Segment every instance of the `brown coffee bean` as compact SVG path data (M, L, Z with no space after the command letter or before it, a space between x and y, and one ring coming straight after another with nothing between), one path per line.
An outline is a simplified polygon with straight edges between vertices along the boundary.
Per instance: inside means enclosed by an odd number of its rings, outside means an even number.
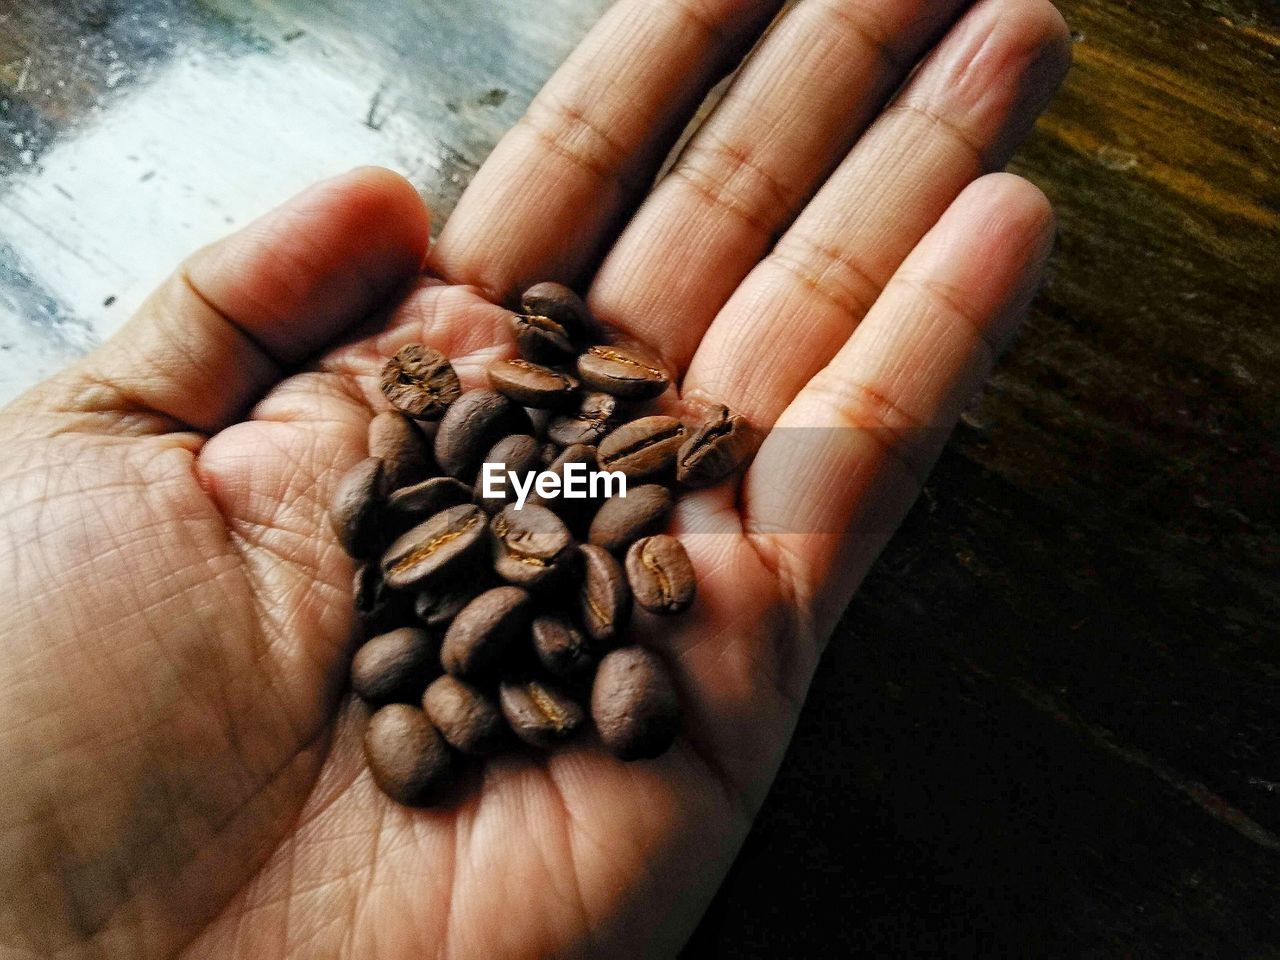
M580 342L590 337L595 331L596 324L584 302L571 288L556 282L544 281L527 289L520 300L524 314L545 317L560 326L570 340Z
M554 676L569 680L579 679L590 674L595 667L596 657L583 633L567 618L551 615L544 615L533 618L531 632L535 652L542 666Z
M670 381L670 375L660 360L649 350L636 344L594 345L577 358L577 372L584 385L625 399L642 400L654 398L664 392Z
M673 473L676 456L685 439L686 429L678 419L666 416L650 416L631 421L616 428L603 439L598 447L597 460L601 469L622 472L631 480L641 480Z
M377 704L395 701L414 702L420 697L428 681L440 673L438 654L439 644L424 630L404 627L370 638L356 653L351 664L351 683L355 692L368 702Z
M414 615L431 630L444 630L458 613L473 599L489 586L490 578L479 572L467 570L459 577L430 583L415 596L413 604Z
M423 707L429 719L441 735L453 748L466 755L481 757L491 755L507 742L508 729L498 703L475 686L447 674L438 678L427 687L422 699Z
M518 351L523 358L535 363L550 365L568 364L578 353L567 331L558 323L544 316L516 314L512 317L511 328Z
M466 679L483 677L494 669L509 647L517 640L526 637L532 615L532 599L526 591L512 586L501 586L481 593L456 615L445 634L441 651L442 665L448 673Z
M483 465L475 484L473 494L475 502L491 515L500 511L517 497L516 489L507 474L513 472L523 479L530 472L536 472L542 468L541 458L542 454L541 444L533 437L527 434L512 434L499 441L484 455L483 464L496 464L500 466L501 483L497 485L503 492L501 496L486 498L483 494L485 482Z
M339 481L330 505L329 515L332 528L348 554L357 559L367 557L379 548L381 535L379 527L386 489L385 465L379 458L369 457L354 465Z
M613 646L626 628L631 616L631 595L622 567L616 559L602 547L584 543L579 548L582 564L582 577L578 590L578 605L580 621L590 639L605 648Z
M381 790L392 799L404 805L425 805L439 800L441 793L451 779L453 759L445 743L421 709L404 704L391 704L376 711L370 718L364 736L364 752L373 778Z
M555 513L571 526L578 523L585 523L598 506L598 502L589 498L571 498L561 495L544 497L533 491L525 504L544 507ZM596 448L585 444L574 444L564 448L546 468L546 472L560 478L560 491L564 489L565 468L570 464L581 464L594 471L596 465Z
M369 637L384 632L408 621L411 612L406 595L390 590L383 580L379 562L370 561L358 567L353 580L353 599L358 636Z
M385 552L381 561L384 578L392 589L416 588L432 579L456 576L459 570L483 555L486 539L486 516L479 507L468 504L450 508L437 514L400 536Z
M597 670L591 695L591 715L603 743L614 755L626 761L653 758L666 752L679 732L680 712L678 697L670 674L662 660L649 650L636 646L628 646L613 651L604 657Z
M636 603L650 612L669 615L682 612L692 604L696 589L696 576L690 560L681 542L673 536L661 534L642 538L635 542L627 551L625 565L629 584Z
M493 390L475 389L463 394L448 410L441 422L434 441L434 451L437 463L446 474L472 483L484 454L499 440L509 434L530 434L534 432L527 413L517 404Z
M513 732L523 741L533 746L546 749L566 740L578 730L585 718L584 709L563 691L545 681L532 681L501 684L499 694L503 714Z
M368 430L369 455L384 460L388 489L393 491L406 485L419 482L427 476L431 469L430 454L426 441L417 425L412 419L397 411L384 411L371 418Z
M694 488L713 485L733 473L750 456L753 440L749 427L744 418L731 412L725 405L718 405L694 431L690 432L677 454L676 462L677 478L683 485Z
M548 408L561 407L572 401L579 386L578 380L568 374L522 359L494 361L487 366L487 373L492 389L525 406L535 408Z
M649 484L629 489L626 496L608 499L600 508L591 522L588 541L613 553L620 553L638 538L657 531L666 520L673 506L672 492L659 485Z
M580 395L576 410L570 413L553 417L547 426L547 436L551 441L566 447L577 443L596 445L609 431L617 410L617 399L608 393L592 391Z
M409 344L397 351L384 367L381 377L381 388L384 395L394 407L417 420L439 420L450 405L459 398L461 392L459 380L450 363L440 352L420 344Z
M574 556L574 543L571 533L560 518L546 508L526 504L521 510L510 504L494 517L490 526L494 543L494 567L499 576L510 583L529 588L543 583L563 572L571 563Z
M385 522L389 536L398 536L413 526L449 508L471 502L472 492L468 486L451 477L435 477L393 491L387 498L385 513Z

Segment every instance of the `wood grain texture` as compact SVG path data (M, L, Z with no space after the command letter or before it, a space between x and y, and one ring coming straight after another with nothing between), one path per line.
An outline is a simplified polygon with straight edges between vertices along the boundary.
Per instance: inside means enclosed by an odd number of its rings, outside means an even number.
M1029 324L949 447L926 493L854 602L827 654L779 781L734 869L690 947L689 956L775 957L857 953L881 956L1280 957L1280 440L1280 12L1271 0L1062 0L1078 43L1069 83L1014 165L1053 197L1063 226L1052 275ZM225 0L215 3L10 0L0 7L0 390L7 395L87 348L112 329L176 255L311 179L363 160L405 169L443 217L487 151L606 3L602 0L521 0L492 4L384 0L359 12L335 0Z

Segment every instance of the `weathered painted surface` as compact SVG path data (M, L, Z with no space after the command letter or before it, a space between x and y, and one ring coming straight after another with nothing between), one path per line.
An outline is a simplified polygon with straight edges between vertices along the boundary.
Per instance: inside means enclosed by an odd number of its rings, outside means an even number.
M1079 41L1069 85L1016 163L1057 201L1063 232L1053 274L1028 327L949 448L926 494L854 603L831 647L774 794L692 948L734 956L820 955L844 947L874 955L1269 956L1280 950L1280 346L1280 14L1271 0L1061 0ZM8 396L109 333L180 254L305 183L358 162L386 163L409 173L443 218L484 154L603 7L605 0L381 0L376 4L223 0L203 6L169 0L0 0L0 395Z

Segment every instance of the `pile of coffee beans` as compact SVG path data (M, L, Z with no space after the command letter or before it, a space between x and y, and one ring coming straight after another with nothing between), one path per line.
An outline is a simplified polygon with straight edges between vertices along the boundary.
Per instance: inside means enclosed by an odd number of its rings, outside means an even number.
M751 454L750 432L742 419L719 405L691 426L673 416L645 414L642 405L666 392L671 376L652 352L634 343L608 343L580 297L562 284L541 283L527 290L510 322L520 359L494 361L487 370L490 387L463 392L449 359L427 345L400 348L384 368L380 388L393 409L377 414L369 425L368 456L342 478L329 512L344 549L360 563L354 585L356 616L363 640L351 664L351 686L373 709L364 738L366 758L379 788L402 804L438 802L465 757L482 758L520 744L546 750L575 736L590 720L605 748L627 761L665 753L680 730L680 706L668 667L654 652L627 640L634 606L657 615L679 614L695 602L696 574L680 541L662 532L679 488L707 487L732 475ZM624 474L627 494L587 483L590 470ZM572 474L583 480L586 497L556 495Z

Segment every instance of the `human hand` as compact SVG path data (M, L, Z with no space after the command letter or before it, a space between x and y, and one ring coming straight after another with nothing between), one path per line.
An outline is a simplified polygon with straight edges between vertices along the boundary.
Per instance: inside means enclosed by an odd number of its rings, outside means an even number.
M427 259L428 217L412 187L386 171L362 170L319 185L240 233L191 257L108 345L16 402L0 417L3 572L11 597L0 616L0 748L7 774L0 784L0 944L9 956L247 957L610 956L672 953L699 917L761 803L784 750L823 642L1035 291L1054 231L1047 201L1024 180L996 174L1055 88L1068 60L1065 25L1046 0L921 0L802 0L765 40L666 178L643 197L667 146L712 81L767 23L773 7L744 0L620 0L559 72L481 170ZM375 790L359 751L365 709L343 692L350 647L350 567L323 518L335 481L361 455L382 361L404 343L423 340L455 358L465 385L478 385L485 361L509 349L504 301L543 278L586 286L598 317L659 349L680 377L683 398L723 401L770 434L743 480L683 498L675 520L699 575L699 602L665 634L646 637L676 668L687 732L661 760L624 765L585 742L544 757L508 756L488 764L479 788L444 809L404 810ZM788 427L824 438L798 463ZM391 317L351 332L393 296Z

